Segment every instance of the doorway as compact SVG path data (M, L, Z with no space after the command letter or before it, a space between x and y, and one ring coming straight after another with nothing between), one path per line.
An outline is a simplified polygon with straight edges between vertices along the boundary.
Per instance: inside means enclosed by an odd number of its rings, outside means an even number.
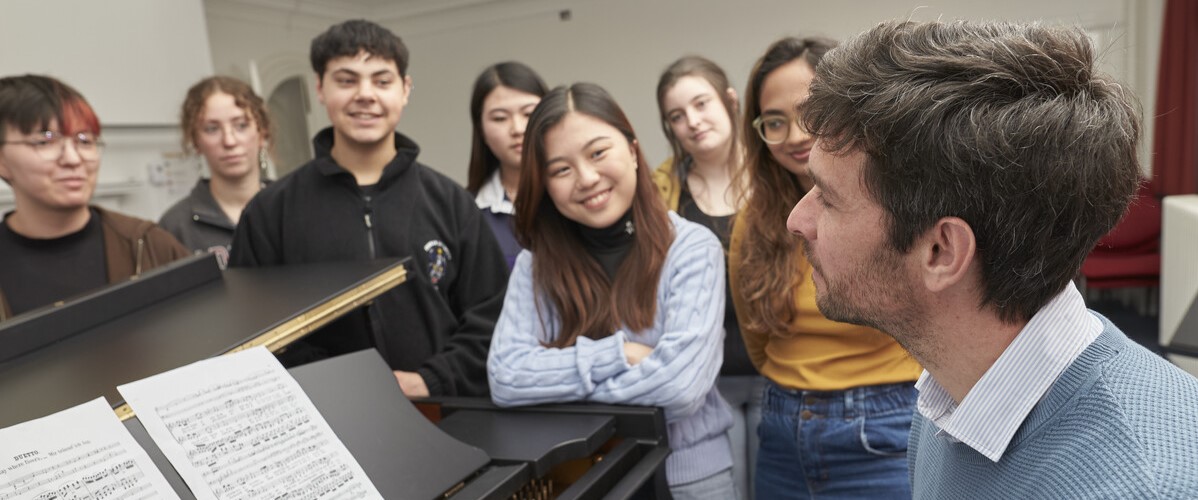
M308 107L308 98L303 78L296 75L281 82L270 95L267 105L274 125L274 155L276 162L276 176L282 177L313 159L310 138L310 134L307 122Z

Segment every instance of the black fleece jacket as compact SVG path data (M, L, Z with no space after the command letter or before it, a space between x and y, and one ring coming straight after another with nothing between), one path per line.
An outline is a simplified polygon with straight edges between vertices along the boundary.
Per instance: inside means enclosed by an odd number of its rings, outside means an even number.
M397 156L387 165L374 189L362 190L351 173L336 163L330 155L334 131L328 127L313 139L317 158L262 190L245 208L233 239L230 266L247 267L411 256L406 282L376 299L364 312L357 312L318 331L292 349L310 360L373 346L379 350L393 369L419 372L433 395L487 395L488 389L485 366L490 339L503 302L508 272L500 249L471 196L453 181L415 160L420 148L405 136L395 133Z

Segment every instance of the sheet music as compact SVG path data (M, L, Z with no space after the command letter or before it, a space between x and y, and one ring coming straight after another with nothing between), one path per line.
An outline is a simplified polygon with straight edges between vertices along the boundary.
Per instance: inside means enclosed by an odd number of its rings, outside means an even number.
M368 499L382 498L358 464L296 382L264 347L205 360L118 388L149 433L199 499Z
M103 397L87 403L41 418L0 430L0 500L47 500L51 499L70 500L123 500L179 498L149 457L119 420Z

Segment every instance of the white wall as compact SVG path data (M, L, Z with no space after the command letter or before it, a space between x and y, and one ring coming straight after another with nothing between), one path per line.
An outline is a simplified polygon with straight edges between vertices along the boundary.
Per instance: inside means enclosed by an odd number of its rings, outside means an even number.
M1142 95L1147 116L1151 116L1162 0L1066 0L1048 3L1041 0L906 2L863 0L848 3L786 0L758 0L734 3L720 0L502 0L426 14L405 15L383 12L370 18L391 28L407 42L412 54L410 69L415 89L399 128L423 146L422 161L463 182L469 154L469 94L473 80L486 65L515 58L534 67L552 85L586 80L601 84L617 98L631 119L650 163L660 162L669 152L659 127L654 93L659 71L679 56L692 53L706 56L721 64L741 93L751 65L769 43L783 35L819 34L842 38L864 30L881 20L908 17L915 19L1034 20L1079 25L1094 33L1104 46L1107 69ZM282 15L265 9L253 11L225 0L206 1L215 70L243 76L249 60L257 60L263 72L263 91L290 75L272 73L283 68L310 73L306 60L310 39L336 21L362 14L356 11L339 16L299 9ZM314 100L309 122L314 131L328 121ZM562 22L558 13L569 9L571 20Z
M1198 260L1194 260L1194 249L1198 247L1198 195L1167 196L1163 201L1159 321L1159 343L1164 346L1171 344L1175 336L1180 333L1181 322L1198 296ZM1175 355L1168 356L1170 360L1191 374L1198 377L1198 357Z
M120 0L101 2L85 0L60 0L52 2L18 0L4 2L0 23L0 75L31 73L50 74L77 88L93 106L104 124L134 125L173 124L176 120L181 89L212 72L211 57L201 0Z
M101 169L101 203L153 220L172 202L186 193L198 173L199 162L181 156L176 118L186 87L213 72L250 80L250 61L255 61L264 95L290 76L303 75L311 92L314 83L307 57L311 39L336 21L365 16L394 29L410 46L415 90L399 129L422 144L421 160L461 182L465 180L470 128L468 101L472 81L485 66L507 59L522 60L538 70L552 85L588 80L603 85L618 99L633 122L650 163L660 162L669 152L658 123L654 91L659 71L682 54L702 54L722 65L741 92L752 63L772 40L784 35L820 34L841 38L857 33L886 18L1038 20L1082 25L1100 36L1110 71L1140 94L1147 116L1152 116L1163 0L1006 0L969 0L928 3L863 0L845 3L804 0L754 0L736 3L716 0L449 0L379 3L367 0L321 4L319 0L114 0L110 1L60 0L52 4L30 0L11 0L0 18L0 75L43 72L60 77L80 90L96 108L105 127L106 149ZM309 99L308 129L318 130L329 122L318 102ZM11 198L7 186L0 185L0 211ZM558 18L563 9L572 13L569 22Z

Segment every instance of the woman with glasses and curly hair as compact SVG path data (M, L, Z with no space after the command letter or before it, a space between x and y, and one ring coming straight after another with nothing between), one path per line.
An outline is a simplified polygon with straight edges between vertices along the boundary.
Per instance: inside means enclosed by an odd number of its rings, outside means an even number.
M509 281L505 302L493 335L487 364L492 400L502 406L581 401L663 407L672 451L666 462L666 478L674 498L736 498L731 472L732 460L727 433L732 416L714 384L722 359L724 295L724 253L712 232L665 210L630 124L612 97L596 85L580 83L549 92L530 116L516 209L517 235L526 249L519 255Z
M658 79L657 96L662 128L674 154L656 169L653 178L669 208L684 218L702 225L713 231L727 252L732 226L744 189L744 178L735 176L743 160L738 97L723 70L715 62L700 56L684 56L670 64ZM734 308L728 299L723 323L726 333L724 344L724 359L717 385L725 399L732 406L734 420L730 435L733 448L734 471L738 492L742 498L750 498L753 464L757 449L756 425L760 417L760 398L764 381L748 358Z
M754 489L760 498L910 498L906 446L917 394L913 386L922 369L891 337L874 329L827 320L818 310L812 271L799 239L788 233L785 222L792 208L814 184L806 167L815 140L804 130L796 106L806 99L816 65L836 42L822 38L785 38L773 43L752 69L745 99L745 158L743 170L750 194L734 225L729 257L730 285L744 340L752 363L767 378L759 427L760 443Z
M181 118L184 150L198 152L207 164L210 178L198 180L190 194L167 210L158 222L194 252L215 252L222 267L227 263L229 247L242 210L265 183L269 141L271 136L271 122L264 102L246 82L230 77L216 76L203 79L190 88L183 103Z

